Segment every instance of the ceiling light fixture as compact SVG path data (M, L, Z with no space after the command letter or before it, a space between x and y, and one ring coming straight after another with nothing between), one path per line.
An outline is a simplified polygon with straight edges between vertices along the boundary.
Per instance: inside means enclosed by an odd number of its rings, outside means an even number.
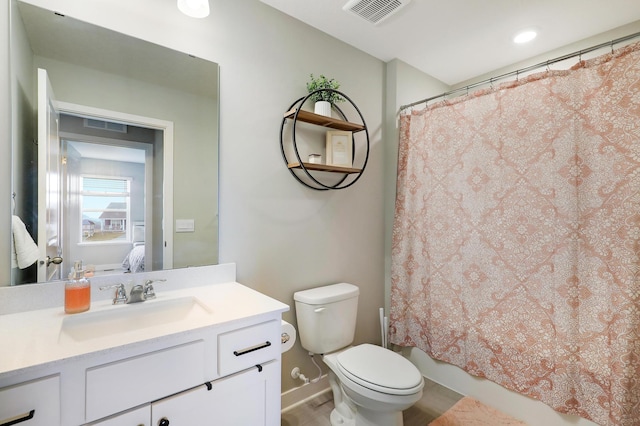
M209 16L210 10L208 0L177 0L177 6L180 11L186 15L191 17L198 18L203 18Z
M529 42L536 38L537 34L536 31L532 30L526 30L519 33L513 38L513 42L519 44L521 44Z

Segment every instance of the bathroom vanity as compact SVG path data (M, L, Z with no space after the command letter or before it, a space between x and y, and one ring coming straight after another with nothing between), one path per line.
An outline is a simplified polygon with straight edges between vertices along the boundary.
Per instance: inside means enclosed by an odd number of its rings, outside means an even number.
M281 315L289 306L235 282L235 265L232 266L234 280L226 282L213 274L212 283L206 284L208 273L194 269L216 270L226 265L152 273L167 279L167 283L156 287L157 298L136 304L113 305L110 298L93 302L89 312L66 316L61 306L0 315L0 328L3 340L0 349L0 425L134 425L181 425L204 424L229 425L280 425ZM179 278L180 271L187 274L195 272L200 278ZM196 284L187 288L182 283L191 281Z

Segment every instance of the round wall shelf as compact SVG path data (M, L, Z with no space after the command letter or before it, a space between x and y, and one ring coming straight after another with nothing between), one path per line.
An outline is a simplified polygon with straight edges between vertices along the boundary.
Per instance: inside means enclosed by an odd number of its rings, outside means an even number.
M353 101L345 94L333 89L319 89L295 101L288 109L283 118L280 131L280 145L283 158L290 172L300 183L314 190L334 190L347 188L354 184L362 175L367 163L370 149L368 129L360 111ZM349 151L351 155L350 164L361 164L360 168L342 164L334 165L331 158L327 157L323 163L304 161L301 157L296 136L298 131L297 126L299 121L345 133L338 133L342 137L350 135L351 143ZM359 117L359 122L350 122L340 108L333 103L332 108L341 118L330 117L303 110L302 106L317 92L334 92L350 103ZM291 140L287 142L292 145L294 155L287 156L284 138L289 124L291 128ZM328 174L339 177L337 182L329 182ZM365 135L356 139L357 134ZM330 147L327 151L331 152Z

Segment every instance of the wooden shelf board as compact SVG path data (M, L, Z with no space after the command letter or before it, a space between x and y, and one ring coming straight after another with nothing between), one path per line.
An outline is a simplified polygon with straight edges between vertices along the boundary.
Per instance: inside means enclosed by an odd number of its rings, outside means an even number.
M364 125L349 122L331 117L320 115L304 110L300 110L297 118L301 121L326 127L340 130L357 132L365 129ZM297 110L295 108L283 114L285 118L293 119Z
M344 173L348 174L361 173L362 169L328 165L324 164L311 163L303 162L304 167L308 170L321 171L339 173ZM297 162L293 163L289 163L288 166L290 169L295 168L301 169L303 167Z

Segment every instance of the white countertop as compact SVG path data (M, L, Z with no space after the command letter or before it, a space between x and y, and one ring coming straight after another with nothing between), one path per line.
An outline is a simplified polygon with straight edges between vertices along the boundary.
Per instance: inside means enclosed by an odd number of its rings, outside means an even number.
M1 342L0 347L0 376L27 368L61 361L76 357L185 332L205 327L220 325L244 319L276 312L280 313L289 310L289 306L236 282L227 282L215 284L168 291L163 291L160 285L156 287L157 298L136 304L124 305L112 305L111 300L102 300L93 302L89 311L82 313L70 315L65 314L63 307L48 308L4 315L0 315ZM156 325L150 324L132 329L121 327L114 333L93 338L75 340L62 333L63 321L72 316L74 322L82 322L83 316L88 319L94 317L96 313L122 309L150 308L152 304L160 304L180 298L195 298L203 308L198 315L175 321Z

